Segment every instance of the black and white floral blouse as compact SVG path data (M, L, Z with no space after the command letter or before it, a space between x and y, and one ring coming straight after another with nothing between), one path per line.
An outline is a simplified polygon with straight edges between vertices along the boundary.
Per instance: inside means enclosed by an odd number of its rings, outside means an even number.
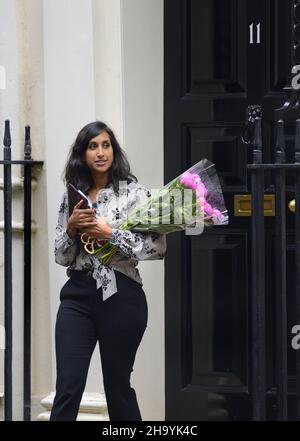
M58 264L68 267L66 275L71 276L71 270L92 270L92 275L96 282L97 289L102 287L104 301L118 291L114 269L120 271L137 282L143 285L137 266L139 260L148 260L163 259L166 253L167 243L165 234L135 232L122 230L118 228L127 219L127 211L147 201L151 196L150 191L138 183L132 182L127 185L120 186L119 197L114 192L112 184L98 192L95 205L97 218L103 216L112 228L111 244L117 246L118 252L113 256L108 265L102 264L97 256L88 254L81 246L79 252L76 239L71 239L66 232L69 214L67 191L64 192L60 206L59 211L55 237L55 260Z

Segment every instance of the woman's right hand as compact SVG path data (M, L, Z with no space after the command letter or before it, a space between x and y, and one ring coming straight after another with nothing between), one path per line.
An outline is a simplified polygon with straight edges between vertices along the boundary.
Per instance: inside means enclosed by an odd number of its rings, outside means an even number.
M80 208L83 202L82 198L74 207L72 214L69 218L68 221L67 231L70 237L73 238L76 236L78 230L84 227L92 227L97 225L95 210L90 208L84 209Z

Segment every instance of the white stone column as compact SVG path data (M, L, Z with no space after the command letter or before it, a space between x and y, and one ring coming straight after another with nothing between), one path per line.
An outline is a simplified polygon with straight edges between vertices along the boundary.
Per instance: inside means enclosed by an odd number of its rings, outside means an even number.
M161 188L163 184L163 159L164 155L163 134L163 0L121 0L122 54L124 131L124 145L134 172L141 183L149 188ZM132 376L132 382L136 388L143 420L165 420L164 349L164 261L144 261L139 263L139 268L144 284L144 289L148 303L148 325L136 357L135 367Z
M95 119L94 63L93 54L93 27L92 4L91 0L43 0L43 21L45 96L45 136L47 180L48 236L49 260L49 287L51 302L51 334L52 370L52 391L54 390L56 377L55 354L55 340L54 335L56 315L59 305L59 291L67 279L65 268L56 264L54 256L54 240L59 206L64 189L61 177L70 147L81 127ZM99 354L97 347L91 363L87 384L88 390L101 392L101 367L99 359Z
M124 139L124 115L123 92L123 59L124 55L122 50L121 5L121 0L93 0L93 28L95 79L95 109L97 119L102 120L112 128L116 135L121 145L123 145Z

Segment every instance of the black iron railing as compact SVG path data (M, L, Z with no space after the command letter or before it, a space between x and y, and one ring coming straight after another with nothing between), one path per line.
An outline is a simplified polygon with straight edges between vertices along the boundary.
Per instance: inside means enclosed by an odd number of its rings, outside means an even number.
M23 409L24 421L29 421L31 418L31 365L30 361L31 355L31 187L32 167L36 165L42 166L43 161L35 161L31 159L30 127L26 125L25 132L24 160L11 160L11 144L10 123L6 119L5 124L3 158L0 162L4 168L4 249L4 269L5 267L4 279L5 337L5 359L4 400L4 417L5 421L12 421L12 356L13 346L12 331L13 327L12 306L12 199L12 189L11 166L15 164L24 165L24 182L23 186L24 194L24 286L24 362L23 366L24 378Z
M252 192L252 257L251 261L252 289L252 364L253 420L266 420L266 347L265 324L266 317L265 312L265 255L264 200L264 176L266 171L272 170L272 174L275 178L275 204L276 208L275 227L275 276L276 298L276 382L277 395L277 420L288 420L288 414L287 332L286 278L286 171L292 171L295 175L295 198L296 210L295 215L296 279L297 323L300 323L300 181L300 120L296 119L295 132L295 163L285 163L285 154L284 121L280 118L276 123L275 163L262 163L262 149L261 116L255 120L255 128L253 146L253 163L247 166L251 174ZM300 420L300 352L297 351L297 364L296 371L297 419Z

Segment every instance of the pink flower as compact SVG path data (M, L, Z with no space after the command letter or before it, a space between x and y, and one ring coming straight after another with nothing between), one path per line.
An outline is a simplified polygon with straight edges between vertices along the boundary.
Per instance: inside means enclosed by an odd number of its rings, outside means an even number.
M204 192L205 191L201 188L197 187L196 190L196 194L199 198L201 197L205 197Z
M197 174L195 178L194 176L194 185L198 186L197 187L204 184L202 182L198 175Z
M198 198L200 209L205 211L205 212L208 216L212 216L213 210L211 206L206 200L205 198L207 197L208 191L205 185L197 174L191 174L190 172L186 172L181 175L180 182L183 185L196 191L196 194Z
M204 206L204 210L205 212L208 216L212 216L213 212L213 208L211 206L207 201L205 201Z
M200 183L200 185L198 187L203 193L205 197L207 197L208 191L207 189L203 183Z
M198 186L194 180L191 184L191 188L195 190L199 187Z
M193 180L192 175L188 172L184 172L180 179L180 183L181 183L187 187L192 188Z
M199 198L198 198L200 206L204 206L204 205L206 201L204 197L203 196L199 196Z

